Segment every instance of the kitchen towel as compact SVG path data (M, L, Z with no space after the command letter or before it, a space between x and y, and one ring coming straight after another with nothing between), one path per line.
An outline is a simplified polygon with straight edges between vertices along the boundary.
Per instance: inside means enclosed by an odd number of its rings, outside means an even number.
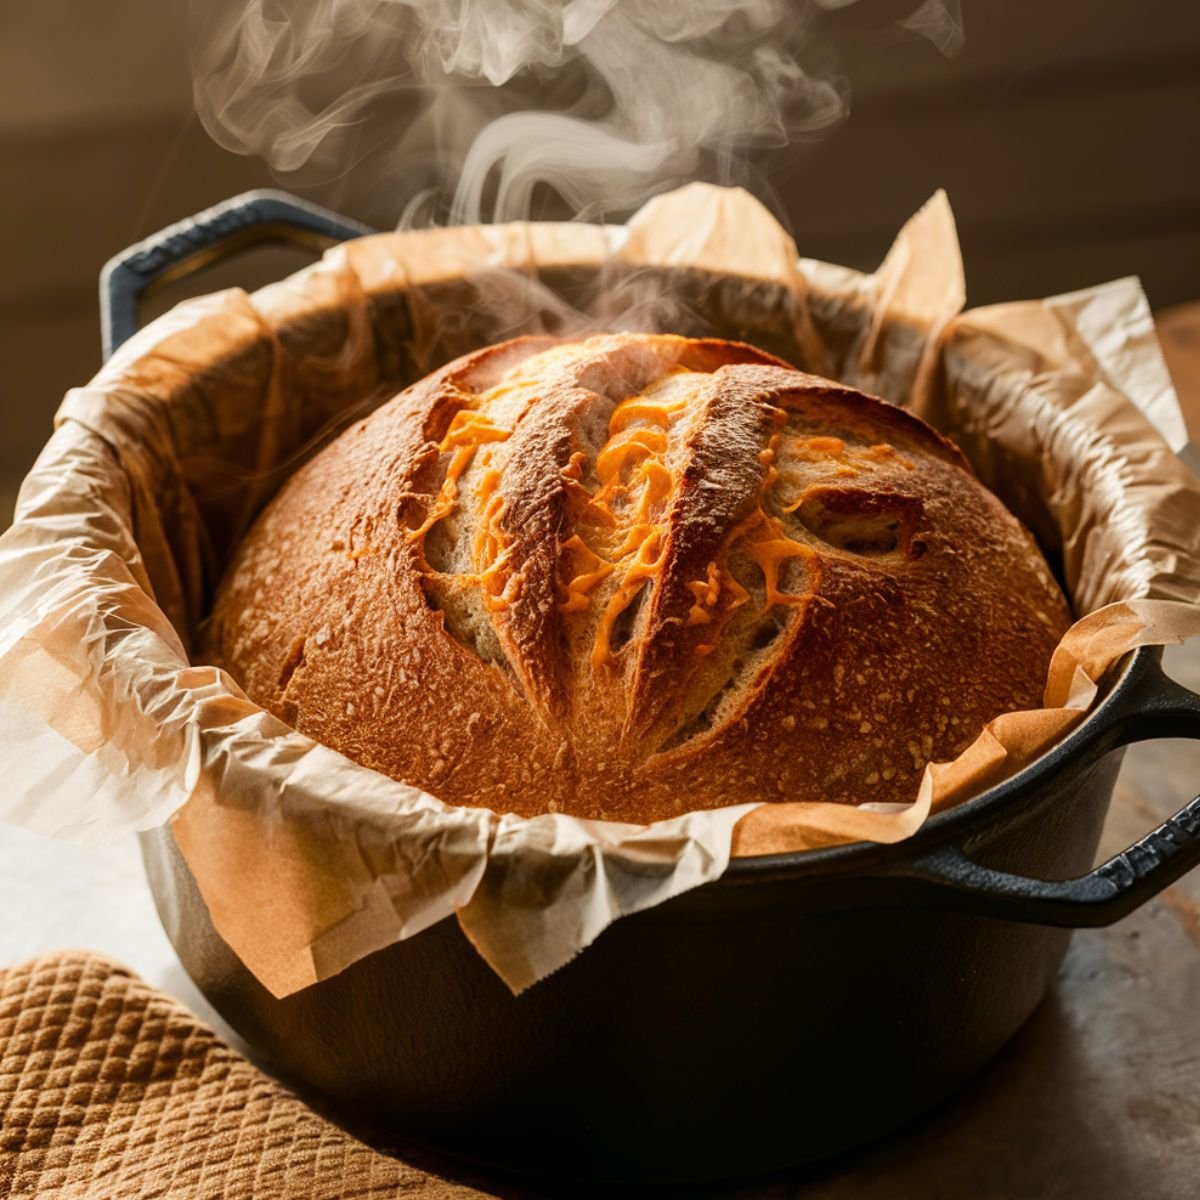
M0 1200L29 1196L49 1200L379 1200L466 1200L486 1195L368 1147L319 1115L229 1047L190 1012L115 962L87 952L71 951L40 956L0 974Z

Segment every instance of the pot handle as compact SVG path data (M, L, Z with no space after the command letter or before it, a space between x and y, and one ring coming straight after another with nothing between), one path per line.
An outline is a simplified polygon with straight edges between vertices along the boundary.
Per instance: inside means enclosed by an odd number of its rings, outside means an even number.
M244 193L162 230L121 252L106 263L100 275L102 350L104 360L138 330L140 298L161 285L184 278L248 246L269 242L292 242L311 248L318 254L340 242L374 232L363 224L282 192L266 189Z
M940 907L1017 921L1062 927L1101 927L1116 922L1168 887L1200 862L1200 799L1199 795L1135 844L1079 878L1057 881L1038 880L982 866L954 846L940 846L918 856L895 873L933 893L927 897ZM1187 737L1200 740L1200 696L1170 680L1156 658L1124 713L1115 717L1116 727L1104 739L1107 749L1162 737Z

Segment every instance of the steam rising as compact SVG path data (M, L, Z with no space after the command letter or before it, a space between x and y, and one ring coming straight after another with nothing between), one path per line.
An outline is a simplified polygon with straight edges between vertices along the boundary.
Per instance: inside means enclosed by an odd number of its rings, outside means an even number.
M387 189L404 224L432 216L466 223L527 218L553 202L568 215L590 218L626 213L657 192L694 178L745 181L747 154L814 138L846 115L845 88L839 81L813 76L800 65L813 11L842 6L847 0L426 0L195 0L194 72L196 107L210 135L231 151L263 157L275 171L311 182L334 179L370 158L372 187ZM908 19L908 27L953 54L962 42L955 0L926 0Z

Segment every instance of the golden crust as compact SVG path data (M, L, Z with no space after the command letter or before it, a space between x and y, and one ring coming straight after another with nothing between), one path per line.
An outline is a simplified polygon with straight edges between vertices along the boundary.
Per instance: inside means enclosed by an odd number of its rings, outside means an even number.
M579 340L519 339L464 357L415 385L344 434L290 479L244 540L220 589L207 633L207 657L228 669L257 703L349 757L454 802L529 815L546 810L643 823L690 809L761 800L911 802L926 762L955 757L996 714L1038 705L1050 654L1070 621L1067 606L1027 531L973 478L959 450L907 412L734 343L632 333Z

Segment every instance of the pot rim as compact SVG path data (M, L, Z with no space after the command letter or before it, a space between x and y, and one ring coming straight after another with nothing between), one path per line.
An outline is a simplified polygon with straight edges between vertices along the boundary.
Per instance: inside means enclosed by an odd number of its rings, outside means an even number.
M1110 677L1106 693L1086 714L1082 721L1024 768L974 797L928 818L915 834L896 843L886 844L861 841L817 849L730 858L726 870L713 884L741 885L835 872L840 874L899 863L929 849L932 844L966 837L1041 800L1044 786L1065 770L1076 766L1086 755L1096 724L1107 719L1133 685L1135 678L1157 658L1158 648L1146 646L1129 653Z

